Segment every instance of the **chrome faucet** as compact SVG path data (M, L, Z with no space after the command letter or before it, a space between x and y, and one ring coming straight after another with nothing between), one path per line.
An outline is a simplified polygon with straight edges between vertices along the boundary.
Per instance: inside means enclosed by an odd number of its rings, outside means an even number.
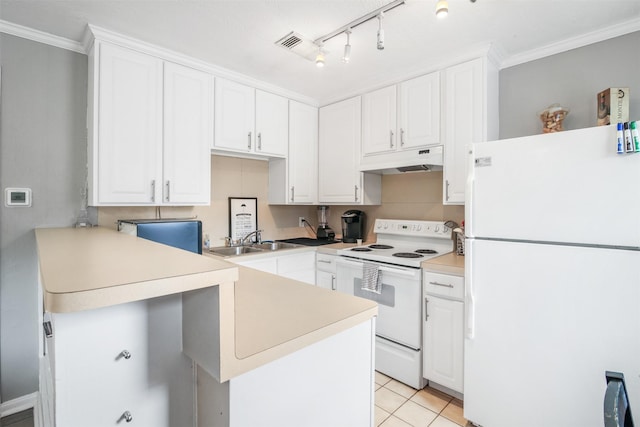
M261 241L261 232L264 230L256 230L252 232L243 237L240 242L241 245L244 245L247 239L254 235L256 236L256 240L259 244Z

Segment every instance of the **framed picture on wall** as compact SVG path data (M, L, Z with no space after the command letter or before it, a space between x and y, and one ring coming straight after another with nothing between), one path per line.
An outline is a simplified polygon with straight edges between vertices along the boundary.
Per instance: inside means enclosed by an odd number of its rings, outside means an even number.
M248 198L229 197L229 235L232 240L242 239L247 235L257 229L257 197Z

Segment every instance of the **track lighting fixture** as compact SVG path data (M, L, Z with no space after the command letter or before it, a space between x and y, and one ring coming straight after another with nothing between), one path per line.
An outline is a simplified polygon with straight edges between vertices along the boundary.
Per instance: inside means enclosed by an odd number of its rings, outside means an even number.
M437 4L436 5L436 16L441 19L446 17L448 14L448 1L446 0L438 0Z
M344 32L347 36L347 43L345 44L343 58L342 57L343 62L348 63L349 63L351 55L351 51L350 38L351 31L352 30L348 29Z
M317 53L315 62L317 67L320 68L324 67L325 63L325 59L323 50L322 49L322 45L320 45Z
M377 34L377 49L380 50L384 50L384 30L382 27L382 20L384 17L384 12L380 12L380 13L377 18L379 22L379 26Z

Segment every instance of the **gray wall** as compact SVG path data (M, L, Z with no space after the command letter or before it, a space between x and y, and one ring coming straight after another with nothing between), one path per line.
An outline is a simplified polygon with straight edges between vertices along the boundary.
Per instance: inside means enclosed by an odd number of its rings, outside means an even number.
M0 114L0 187L26 187L33 189L33 206L29 208L6 208L3 201L0 207L0 390L2 402L35 392L38 388L38 355L37 258L33 228L43 226L71 226L82 208L86 165L86 120L87 56L4 34L0 34L1 95Z
M596 126L596 94L609 87L630 87L630 120L640 120L640 31L630 34L501 70L499 75L500 81L500 138L508 138L542 133L542 124L537 113L553 103L559 103L571 111L563 123L566 130Z

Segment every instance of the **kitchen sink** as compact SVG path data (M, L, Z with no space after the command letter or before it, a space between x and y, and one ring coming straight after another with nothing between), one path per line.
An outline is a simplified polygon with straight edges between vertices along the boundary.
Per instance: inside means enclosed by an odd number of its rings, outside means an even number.
M210 248L209 251L214 254L224 256L230 256L246 254L251 253L256 253L263 252L263 249L255 247L249 246L237 246L233 247L220 247Z

